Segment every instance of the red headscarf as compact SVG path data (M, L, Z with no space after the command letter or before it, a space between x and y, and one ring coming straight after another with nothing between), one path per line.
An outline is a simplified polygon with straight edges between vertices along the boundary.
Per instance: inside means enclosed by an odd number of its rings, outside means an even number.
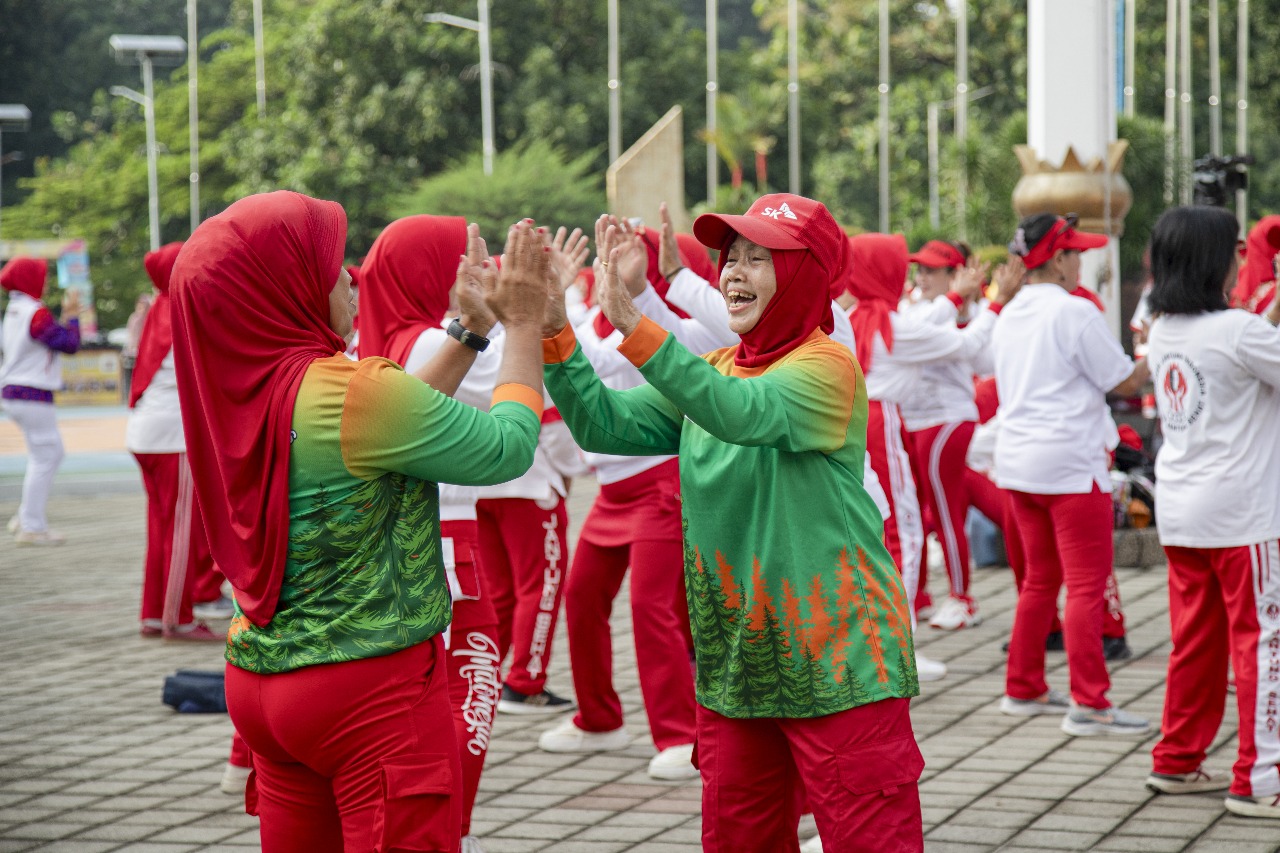
M341 354L347 344L330 326L330 294L341 272L347 222L342 206L291 192L281 191L245 197L199 226L179 254L171 276L175 362L190 464L214 559L235 588L237 603L254 625L267 626L275 612L287 556L289 524L289 462L294 403L305 372L314 360Z
M460 257L466 252L467 224L465 218L417 215L397 220L388 225L377 238L361 266L360 310L362 317L360 348L362 357L383 356L403 366L420 334L427 329L438 328L447 311Z
M850 238L850 256L847 271L848 290L859 300L850 316L856 343L856 356L864 372L870 372L875 336L883 339L887 351L892 352L893 342L891 314L896 312L903 293L908 267L908 250L905 238L900 234L863 234Z
M170 279L175 262L183 243L173 242L144 255L144 266L155 287L159 292L146 316L139 342L138 352L130 389L129 407L134 407L145 391L172 347L173 335L169 289Z
M47 277L48 265L46 260L27 257L14 257L0 269L0 288L10 291L21 292L37 300L42 298Z
M1280 251L1280 215L1269 215L1259 220L1248 234L1245 259L1239 270L1237 284L1232 293L1232 304L1252 310L1259 310L1258 302L1271 290L1262 286L1275 280L1273 260Z

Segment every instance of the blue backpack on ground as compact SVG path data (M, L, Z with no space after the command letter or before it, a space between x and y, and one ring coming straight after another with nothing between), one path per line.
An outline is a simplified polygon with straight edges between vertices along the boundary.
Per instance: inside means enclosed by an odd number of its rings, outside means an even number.
M162 693L162 701L182 713L227 713L223 671L209 671L180 669L175 674L165 678Z

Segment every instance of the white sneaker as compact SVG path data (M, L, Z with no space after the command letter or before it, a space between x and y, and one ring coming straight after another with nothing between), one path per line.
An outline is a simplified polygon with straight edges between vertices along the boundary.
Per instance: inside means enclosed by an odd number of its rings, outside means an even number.
M929 682L941 680L947 675L948 670L945 663L928 658L918 652L916 652L916 665L919 682Z
M461 843L460 853L485 853L484 849L481 845L478 838L473 835L462 836Z
M699 770L692 765L693 743L673 746L663 750L652 758L648 766L648 774L651 778L659 780L683 780L697 778L700 774Z
M1225 806L1227 810L1238 816L1273 819L1280 819L1280 795L1247 796L1239 795L1231 795L1225 799Z
M626 747L630 740L624 726L612 731L595 733L582 730L576 726L572 717L566 719L558 726L542 733L539 739L539 748L545 751L556 753L592 752L619 750Z
M243 797L246 789L248 778L251 772L250 768L237 766L228 762L225 768L219 787L224 794Z
M217 599L210 602L198 603L193 605L193 614L196 619L207 620L222 620L231 619L234 614L234 606L232 600L224 594Z
M66 536L53 530L37 531L30 531L19 529L14 536L15 543L20 546L55 546L65 544Z
M20 525L20 516L16 514L7 522L7 529L10 534L16 534Z
M1120 736L1146 736L1150 731L1150 722L1145 719L1115 707L1097 709L1073 704L1061 723L1062 731L1073 736L1113 735Z
M950 595L937 610L929 620L928 624L933 628L945 630L956 630L964 628L977 626L982 622L982 618L977 611L976 603L963 601Z
M800 846L800 853L823 853L823 846L821 837L816 835Z
M1071 710L1071 704L1068 696L1058 691L1050 689L1044 694L1036 699L1024 700L1005 695L1001 698L1000 707L1001 713L1012 716L1019 716L1026 717L1055 714L1063 714Z

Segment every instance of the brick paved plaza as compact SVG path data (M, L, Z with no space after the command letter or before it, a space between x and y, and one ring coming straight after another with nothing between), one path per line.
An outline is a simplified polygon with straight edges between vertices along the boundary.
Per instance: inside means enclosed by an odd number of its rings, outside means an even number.
M144 500L129 458L111 446L122 416L72 413L68 458L51 507L51 523L71 536L70 544L58 549L17 549L6 536L0 542L0 851L245 851L258 849L256 821L217 789L232 729L225 715L178 715L160 703L162 677L180 667L219 668L222 650L214 645L171 645L138 637L136 621L144 537ZM982 626L949 635L923 627L920 640L926 655L946 661L952 672L943 682L928 684L913 705L913 722L928 764L921 785L929 853L1054 850L1263 853L1280 850L1280 824L1228 816L1219 794L1156 798L1143 787L1152 739L1071 739L1059 731L1057 718L1010 719L995 709L1003 687L1002 645L1012 621L1012 579L1006 569L982 569L974 577L985 620ZM476 808L474 830L490 853L526 851L673 853L700 849L700 784L655 783L644 772L652 753L637 684L626 603L620 599L614 618L618 681L634 743L626 751L589 756L544 754L535 747L538 733L558 721L499 718ZM1168 645L1164 571L1119 571L1135 658L1113 668L1115 702L1158 720ZM16 505L22 460L9 423L0 418L0 517L7 519ZM562 630L553 659L551 687L572 693ZM1225 769L1234 758L1234 707L1211 762ZM575 488L570 510L576 529L596 488L584 479ZM1051 684L1066 689L1064 655L1050 655Z

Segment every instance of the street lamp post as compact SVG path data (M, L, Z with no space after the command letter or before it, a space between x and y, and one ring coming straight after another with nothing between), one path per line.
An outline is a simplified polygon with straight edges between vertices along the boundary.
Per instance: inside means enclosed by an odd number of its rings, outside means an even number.
M188 36L188 97L189 115L190 209L191 231L194 232L200 222L199 178L198 79L198 39L197 0L187 0Z
M789 190L794 195L800 195L800 112L798 62L798 0L788 0L788 64L789 80L788 85L789 107Z
M889 147L889 84L890 64L889 37L890 29L888 0L880 0L879 7L879 214L879 232L888 233L890 226Z
M717 126L718 58L718 38L717 29L718 17L717 0L706 0L706 44L707 66L706 101L706 114L708 138L707 149L707 195L708 205L711 209L715 209L718 186L718 159L716 142Z
M495 150L493 135L492 74L490 49L489 0L478 0L478 19L472 20L445 13L430 13L423 16L426 23L439 23L477 32L479 40L481 87L482 136L483 170L486 176L492 175Z
M3 154L2 135L4 130L13 131L26 131L29 127L31 112L24 104L0 104L0 168L5 161ZM0 173L0 186L2 186L2 173Z
M153 85L153 64L179 65L186 53L187 45L182 38L173 36L116 35L110 36L109 43L120 64L140 64L144 87L143 95L121 87L111 87L111 94L126 97L143 105L146 130L147 146L150 245L153 251L160 247L160 227Z
M1243 156L1248 153L1248 122L1247 118L1248 98L1249 23L1248 10L1248 0L1238 0L1237 11L1237 138L1236 153ZM1247 228L1248 195L1246 190L1237 190L1236 201L1237 218L1242 228Z
M607 16L608 40L607 68L609 96L609 129L608 142L610 163L616 163L622 153L621 132L619 39L619 17L618 0L608 0Z
M941 110L955 108L958 122L960 113L959 106L959 98L929 102L927 106L927 131L929 194L929 219L931 228L937 231L941 226L939 163L939 119ZM993 86L985 86L976 90L966 91L964 100L971 102L990 95L995 91ZM967 169L962 175L958 207L960 217L963 223L966 204L964 200L967 194ZM962 226L961 239L965 238ZM961 157L965 154L962 148Z
M257 114L259 121L265 117L266 100L265 55L262 0L253 0L253 14L255 49L255 75Z

